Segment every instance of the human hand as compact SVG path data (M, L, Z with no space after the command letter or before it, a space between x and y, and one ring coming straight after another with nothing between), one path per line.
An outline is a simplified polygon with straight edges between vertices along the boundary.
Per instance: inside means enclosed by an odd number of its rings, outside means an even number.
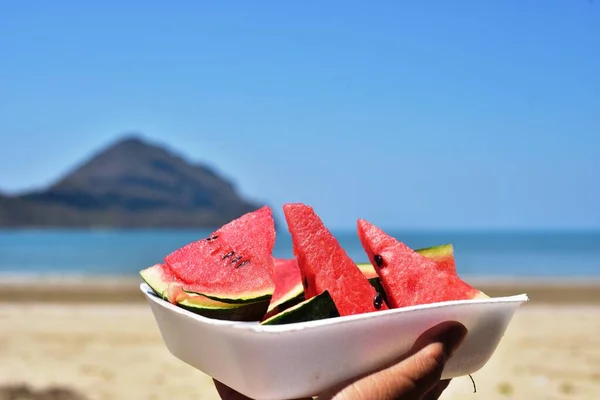
M462 342L467 332L463 325L456 322L445 322L434 327L427 331L418 338L408 356L401 361L393 365L369 374L350 383L317 396L319 400L437 400L449 384L449 380L440 380L443 369L450 357ZM216 389L223 400L252 400L215 380Z

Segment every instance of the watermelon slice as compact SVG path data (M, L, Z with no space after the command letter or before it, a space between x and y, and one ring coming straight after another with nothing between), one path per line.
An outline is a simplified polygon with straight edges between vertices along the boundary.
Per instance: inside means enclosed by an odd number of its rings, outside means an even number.
M380 278L388 299L388 303L391 308L396 308L414 305L454 300L462 300L480 298L488 298L484 293L469 285L458 277L454 265L453 256L452 263L446 262L439 265L424 255L413 250L403 243L385 233L384 231L365 220L360 219L358 223L358 234L362 245ZM438 256L446 251L446 261L448 248L432 252Z
M296 259L287 259L275 258L274 262L275 268L275 272L274 276L275 282L275 289L273 294L266 314L264 318L266 319L295 305L305 300L301 273Z
M203 295L216 300L229 303L255 302L259 300L270 299L275 289L274 276L274 261L272 255L275 239L275 228L271 209L267 205L255 211L247 213L223 226L204 239L188 244L165 257L165 264L181 282L184 291Z
M328 291L321 292L321 294L299 303L261 322L262 325L277 325L304 322L339 317L340 315Z
M301 271L306 299L314 297L328 290L341 316L371 312L387 309L382 297L369 282L357 266L340 245L311 207L300 203L285 204L283 208L290 234L292 238L294 253Z
M142 278L150 287L156 295L172 303L197 314L211 318L227 320L244 321L255 321L260 319L267 309L268 301L260 301L255 303L237 304L226 303L213 300L201 295L195 294L190 294L183 291L181 281L176 278L175 275L162 264L157 264L139 272Z

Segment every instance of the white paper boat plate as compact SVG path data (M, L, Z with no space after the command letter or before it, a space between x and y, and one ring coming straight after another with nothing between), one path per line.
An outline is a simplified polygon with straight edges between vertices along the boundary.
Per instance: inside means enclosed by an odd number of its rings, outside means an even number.
M468 329L467 337L445 367L442 378L447 379L474 373L485 365L496 349L517 309L528 300L526 295L487 299L445 302L329 319L285 325L262 326L256 322L240 322L217 320L203 317L173 305L157 297L146 284L141 284L141 289L146 296L168 350L176 357L248 397L259 400L282 400L314 396L349 380L380 368L399 359L410 350L417 338L428 329L445 321L458 321Z

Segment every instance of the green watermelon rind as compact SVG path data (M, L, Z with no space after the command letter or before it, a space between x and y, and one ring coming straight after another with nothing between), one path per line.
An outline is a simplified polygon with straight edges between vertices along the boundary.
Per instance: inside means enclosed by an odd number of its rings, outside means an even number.
M277 325L297 323L313 321L338 317L340 316L336 306L328 291L324 291L318 295L297 304L261 322L260 325Z
M214 308L199 307L193 302L193 297L178 303L178 306L191 312L211 318L234 321L251 322L258 321L262 318L266 311L269 303L264 301L259 302L236 305L229 303L225 303L234 307Z
M274 288L268 291L259 291L253 292L249 291L240 296L233 296L224 294L222 295L212 293L210 294L200 291L194 291L184 287L183 289L186 293L198 295L201 295L210 299L230 304L244 304L260 302L266 301L269 302L274 292Z
M281 297L278 301L274 302L269 305L268 312L272 312L273 310L278 309L282 311L299 303L305 300L304 295L304 289L302 283L298 283L284 296Z
M415 251L428 258L432 259L436 259L441 257L445 257L449 255L453 255L453 244L445 244L441 245L433 246L416 250Z
M207 298L209 301L203 301L202 297L192 294L189 298L177 303L178 306L196 314L210 318L235 321L256 321L260 320L266 311L268 305L268 301L263 301L241 304L224 303L217 300ZM161 276L156 273L157 269L153 266L145 269L139 272L142 279L152 290L154 294L165 301L169 301L165 295L169 282L163 280Z

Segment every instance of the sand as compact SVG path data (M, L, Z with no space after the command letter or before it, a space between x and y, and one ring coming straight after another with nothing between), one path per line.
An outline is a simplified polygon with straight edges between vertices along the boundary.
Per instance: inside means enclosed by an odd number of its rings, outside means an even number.
M166 349L149 308L135 293L115 295L111 303L102 302L99 295L73 295L76 286L56 292L27 296L23 286L12 282L11 286L25 301L0 299L0 389L0 400L37 398L42 399L218 399L210 378L173 357ZM478 391L475 395L469 377L455 379L441 399L586 399L600 399L600 286L590 289L587 297L581 297L581 290L554 285L549 293L546 286L528 288L547 295L536 302L531 294L532 301L518 311L497 351L487 365L474 375ZM50 388L63 388L71 390L81 396L46 392ZM522 293L522 287L512 290L503 286L498 292ZM8 395L10 386L16 392L20 384L21 397ZM29 391L38 391L37 397L24 395ZM29 286L29 294L36 292Z

